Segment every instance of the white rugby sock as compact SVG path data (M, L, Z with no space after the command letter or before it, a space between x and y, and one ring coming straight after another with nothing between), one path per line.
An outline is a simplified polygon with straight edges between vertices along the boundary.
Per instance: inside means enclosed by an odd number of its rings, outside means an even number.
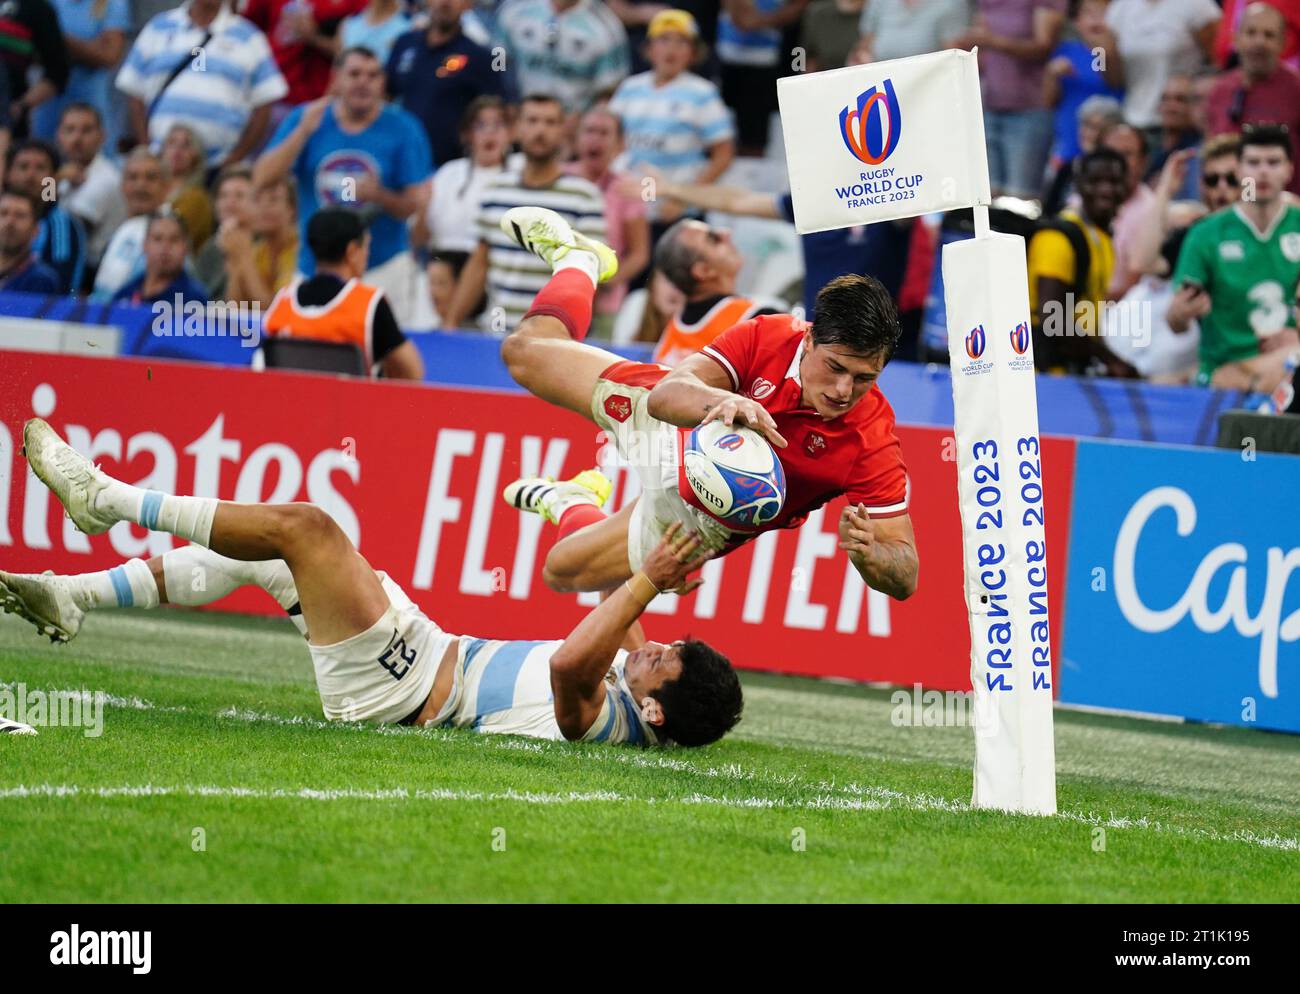
M545 505L553 520L558 522L569 509L582 504L599 505L595 495L590 491L576 485L560 483L554 485L548 494L542 497L541 502Z
M587 275L594 287L598 285L599 275L599 260L594 253L584 250L570 249L564 256L553 264L553 275L565 269L575 269Z
M167 495L155 490L145 490L114 480L98 495L95 508L115 514L119 519L131 521L151 530L166 532L207 547L209 542L212 524L218 500L213 498Z
M155 580L146 562L135 557L123 565L107 570L66 577L74 603L84 611L106 608L131 607L153 608L159 605L159 594Z
M288 565L282 560L248 562L228 558L200 546L190 545L169 551L163 555L163 570L169 603L189 606L203 606L226 596L242 586L258 586L270 593L281 607L287 610L299 600Z
M298 594L289 568L283 560L248 562L228 558L196 544L169 551L163 555L163 572L169 603L187 606L202 606L218 600L243 586L257 586L267 591L290 616L295 625L305 634L305 623L298 607Z

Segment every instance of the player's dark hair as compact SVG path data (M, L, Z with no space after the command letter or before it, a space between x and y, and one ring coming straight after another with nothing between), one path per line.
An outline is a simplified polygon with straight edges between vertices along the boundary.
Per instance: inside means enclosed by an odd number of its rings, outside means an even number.
M653 266L674 286L688 297L692 296L699 285L691 270L698 257L696 253L683 243L680 237L692 219L682 219L670 226L660 237L654 249Z
M690 747L706 745L721 739L740 719L743 706L743 696L739 680L728 659L705 642L687 639L680 647L681 675L674 680L664 684L651 694L663 708L664 720L659 732L679 745Z
M889 293L880 281L869 275L848 274L838 277L825 284L816 296L815 307L816 319L812 327L813 342L818 345L836 345L867 357L881 357L886 364L895 352L901 333L895 305Z
M1249 124L1242 127L1240 145L1243 153L1247 147L1277 147L1283 151L1289 161L1293 155L1289 129L1285 125L1269 123Z
M309 218L306 232L308 245L316 260L328 264L337 264L345 258L349 245L365 238L366 223L357 211L338 207L330 207L318 211Z

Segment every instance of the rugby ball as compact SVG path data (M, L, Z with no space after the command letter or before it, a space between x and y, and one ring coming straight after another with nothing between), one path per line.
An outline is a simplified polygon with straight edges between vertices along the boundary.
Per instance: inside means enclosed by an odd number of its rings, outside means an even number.
M731 528L744 531L756 530L772 522L781 511L786 495L785 475L777 454L763 436L750 428L714 420L696 428L689 435L682 455L685 479L701 505L713 516Z

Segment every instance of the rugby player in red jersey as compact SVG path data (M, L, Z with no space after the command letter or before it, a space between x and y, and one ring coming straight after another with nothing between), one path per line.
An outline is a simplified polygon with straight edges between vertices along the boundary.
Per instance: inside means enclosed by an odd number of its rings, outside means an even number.
M612 487L603 475L591 469L568 481L520 479L507 486L504 498L515 507L538 513L559 526L560 534L543 567L547 584L558 591L609 590L628 579L674 521L700 537L709 549L724 555L758 533L739 531L709 513L685 481L680 458L684 436L694 426L716 419L749 426L763 434L775 448L785 471L788 492L780 515L759 530L797 527L816 509L842 494L850 500L839 520L839 542L868 586L901 600L916 591L918 561L907 501L907 480L891 407L875 383L897 344L899 329L893 303L878 280L848 275L828 283L818 294L816 326L789 315L760 316L736 325L673 369L630 361L584 342L596 286L614 274L618 262L611 249L576 232L553 211L527 206L506 211L499 223L508 236L550 265L554 273L517 329L503 341L502 356L514 380L538 397L586 417L605 430L638 473L644 490L635 502L609 517L600 510ZM710 245L715 252L736 251L724 235Z

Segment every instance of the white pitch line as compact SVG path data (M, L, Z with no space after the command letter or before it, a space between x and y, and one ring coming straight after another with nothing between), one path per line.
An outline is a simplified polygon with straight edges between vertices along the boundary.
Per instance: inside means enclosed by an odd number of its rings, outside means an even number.
M589 761L612 762L724 780L819 792L808 801L754 796L715 796L696 793L679 798L643 798L611 792L573 792L566 794L504 792L490 793L452 790L410 791L295 790L205 786L93 788L74 785L0 788L0 799L46 796L215 796L308 799L515 801L543 804L594 802L679 803L754 809L853 810L898 810L953 813L975 812L967 803L924 793L909 794L874 785L801 781L793 776L744 769L736 763L704 768L669 755L647 754L612 748L581 752L570 749L566 743L479 734L438 727L415 728L359 722L334 722L303 716L288 716L232 707L217 713L215 717L243 722L393 735L413 735L497 749L553 752ZM1243 828L1229 832L1167 824L1142 817L1104 816L1082 811L1059 811L1055 817L1093 827L1148 830L1193 839L1220 842L1236 842L1278 851L1300 852L1300 839L1273 834L1264 836ZM205 716L210 714L181 705L159 705L138 697L103 693L106 705L132 710ZM71 693L91 697L94 692L79 688L47 693ZM16 684L0 682L0 687L13 688Z
M698 805L749 810L936 811L948 813L969 813L970 807L951 800L925 795L907 795L884 789L867 789L859 796L821 794L802 800L752 796L715 796L696 793L677 798L640 797L612 791L569 792L565 793L514 791L486 792L439 788L409 790L405 788L370 790L347 788L265 788L207 785L153 785L102 787L61 784L37 784L0 788L0 801L37 798L198 797L224 797L244 799L330 801L347 800L392 801L517 802L540 805L599 803ZM1096 827L1144 829L1207 841L1244 843L1258 847L1289 852L1300 852L1300 840L1278 836L1263 836L1244 830L1226 834L1210 830L1166 825L1146 819L1106 818L1079 812L1060 812L1059 818Z
M518 791L490 792L465 791L442 788L409 790L404 788L369 790L346 788L264 788L206 785L184 785L166 786L150 784L135 786L104 787L40 784L0 788L0 799L91 797L97 798L182 796L187 797L226 797L242 799L287 799L321 801L354 800L377 801L441 800L458 801L518 801L531 804L559 804L604 801L634 801L638 799L607 791L555 793Z
M672 803L760 809L813 809L878 810L890 807L889 802L821 795L805 801L758 797L715 797L696 793L680 798L644 798L612 791L601 791L556 793L520 791L484 792L445 788L417 789L396 788L373 790L346 788L257 788L236 786L192 785L165 786L150 784L136 786L100 787L63 784L39 784L0 788L0 800L39 798L91 797L95 798L192 797L226 797L242 799L286 799L320 801L353 800L380 801L510 801L544 805L601 802L656 804Z

